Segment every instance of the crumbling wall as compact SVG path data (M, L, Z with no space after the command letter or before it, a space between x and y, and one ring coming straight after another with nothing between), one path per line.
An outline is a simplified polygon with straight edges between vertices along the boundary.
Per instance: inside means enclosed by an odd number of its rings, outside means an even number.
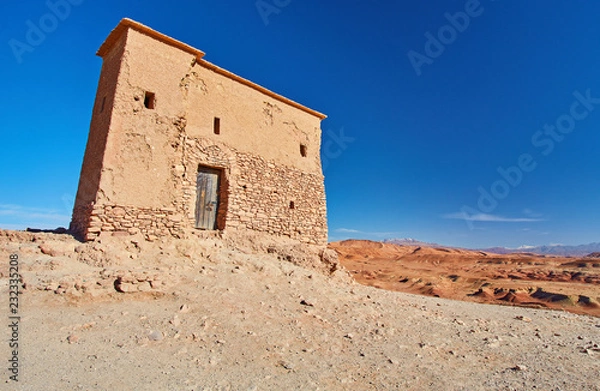
M247 229L271 234L284 235L305 242L315 244L327 244L326 208L323 176L304 172L296 168L283 165L252 154L237 151L223 144L212 144L210 140L187 138L184 156L184 169L187 174L182 176L183 207L182 213L187 217L187 226L193 226L194 220L196 189L195 174L199 165L222 168L225 176L226 199L221 201L221 205L226 211L224 228Z
M81 170L79 183L70 226L70 231L82 240L87 236L87 229L90 225L92 210L100 188L101 174L104 163L106 146L112 121L114 120L113 110L118 85L123 82L123 76L121 72L125 50L125 37L121 37L103 60L102 68L92 115L92 120Z
M323 176L303 172L297 169L280 165L250 154L238 153L237 162L241 171L231 198L229 207L228 226L240 227L262 232L284 235L305 242L316 244L326 244L327 237L325 203L323 183Z
M108 203L96 205L91 212L91 220L87 239L93 239L102 231L114 232L119 231L134 234L141 233L148 238L167 236L182 237L184 228L194 226L196 202L196 175L198 166L208 166L223 169L223 182L217 226L221 228L247 229L277 235L283 235L310 244L325 244L327 238L326 211L322 176L305 173L295 168L287 167L251 154L236 151L224 145L215 145L206 140L185 139L186 151L182 164L174 168L171 181L181 194L181 201L169 207L154 208Z
M95 238L102 232L121 232L133 235L140 233L147 239L152 240L164 236L182 237L184 225L180 214L175 208L147 208L131 206L117 205L101 205L95 207L91 213L91 220L86 239L90 240Z

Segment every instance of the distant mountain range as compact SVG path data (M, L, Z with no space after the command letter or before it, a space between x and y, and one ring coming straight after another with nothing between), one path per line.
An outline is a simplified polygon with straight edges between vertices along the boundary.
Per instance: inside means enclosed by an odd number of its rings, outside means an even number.
M524 246L514 249L502 247L496 247L484 249L479 249L480 251L491 252L501 254L515 253L520 252L533 253L542 255L573 256L581 257L600 252L600 243L597 242L593 243L573 246L563 245L554 245L532 246Z
M412 246L435 247L447 247L449 248L451 246L446 246L435 243L424 242L411 238L390 238L392 239L387 239L383 240L384 243L388 243L398 245Z
M526 246L522 246L517 248L495 247L488 248L472 249L471 250L481 251L500 254L519 253L532 253L542 255L571 256L583 257L595 253L600 253L600 242L595 242L593 243L573 246L561 245ZM450 247L434 243L424 242L411 238L396 239L388 239L384 240L384 243L390 243L400 245L434 247Z

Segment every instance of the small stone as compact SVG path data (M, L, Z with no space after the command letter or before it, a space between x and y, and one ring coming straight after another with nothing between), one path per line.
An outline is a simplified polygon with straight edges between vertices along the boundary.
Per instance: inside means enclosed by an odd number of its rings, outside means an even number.
M146 281L137 284L137 290L141 292L145 292L153 290L152 289L152 287L150 283Z
M529 369L526 366L522 365L516 365L516 366L512 368L512 370L517 371L526 371Z
M152 331L148 336L148 338L152 341L159 341L163 340L164 337L162 332L157 330L156 331Z
M180 306L179 311L182 313L188 313L190 311L190 307L186 304L184 304Z
M521 320L528 323L532 322L532 319L531 319L527 317L525 317L521 315L517 316L516 315L515 319L520 320Z
M69 343L70 344L78 343L79 339L78 335L72 334L67 337L67 340Z
M314 307L314 301L307 299L302 299L300 302L301 305L307 306Z
M114 284L115 289L119 292L122 293L130 293L135 292L138 290L136 285L132 283L125 283L121 281L119 281Z
M168 322L172 324L172 325L176 327L180 326L181 322L181 321L176 314L175 317Z
M40 251L44 254L49 256L54 257L58 255L57 251L48 246L48 245L43 244L39 246Z

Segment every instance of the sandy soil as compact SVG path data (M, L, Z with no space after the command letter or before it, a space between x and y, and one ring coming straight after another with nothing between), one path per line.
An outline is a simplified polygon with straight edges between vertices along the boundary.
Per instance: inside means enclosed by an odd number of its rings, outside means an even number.
M8 381L9 371L2 371L0 389L39 390L516 390L600 390L600 318L555 311L462 302L377 289L355 283L330 254L301 249L291 244L230 243L227 238L209 237L201 239L150 243L136 238L101 238L99 243L81 244L64 235L0 232L0 292L6 299L2 316L8 318L8 266L10 254L19 254L19 265L25 288L20 296L19 383ZM0 345L0 359L9 360L8 342ZM11 336L7 327L2 332L6 342Z
M531 254L510 254L504 255L447 248L432 248L417 246L403 246L378 242L350 240L333 243L329 246L339 252L341 263L352 273L356 280L364 284L385 289L453 299L489 303L565 310L570 312L600 316L600 257L573 258L542 256Z

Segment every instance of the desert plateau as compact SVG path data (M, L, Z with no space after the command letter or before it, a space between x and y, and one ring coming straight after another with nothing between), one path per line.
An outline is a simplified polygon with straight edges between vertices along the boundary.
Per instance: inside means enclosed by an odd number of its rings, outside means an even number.
M341 263L349 270L358 282L379 288L446 298L487 303L555 309L600 317L600 254L591 254L587 257L559 257L538 255L530 253L501 254L442 247L407 246L360 240L349 240L333 243L329 246L339 252Z
M9 380L10 372L3 369L2 389L37 390L290 390L600 390L600 318L563 311L482 304L394 291L396 281L419 274L424 279L435 279L435 268L453 255L455 268L472 254L382 246L365 242L334 243L331 247L341 253L341 264L332 248L318 250L290 241L257 239L249 233L245 240L220 233L201 233L178 240L160 239L150 242L139 236L102 235L93 242L82 243L65 234L0 231L1 293L5 300L4 317L8 318L8 265L12 255L17 255L21 278L19 301L19 382ZM390 256L423 252L422 270L405 271L388 280ZM360 261L364 268L372 260L373 277L368 283L391 289L380 289L356 283L346 268L362 283L368 271L356 273ZM582 295L597 296L597 283L568 282ZM477 276L444 268L437 279L447 281L446 272L459 275L449 286ZM555 282L515 279L513 289L520 284L536 285ZM464 288L433 287L459 297ZM0 347L3 361L12 356L7 342ZM4 341L10 340L10 328L3 327ZM517 266L499 263L509 274Z

